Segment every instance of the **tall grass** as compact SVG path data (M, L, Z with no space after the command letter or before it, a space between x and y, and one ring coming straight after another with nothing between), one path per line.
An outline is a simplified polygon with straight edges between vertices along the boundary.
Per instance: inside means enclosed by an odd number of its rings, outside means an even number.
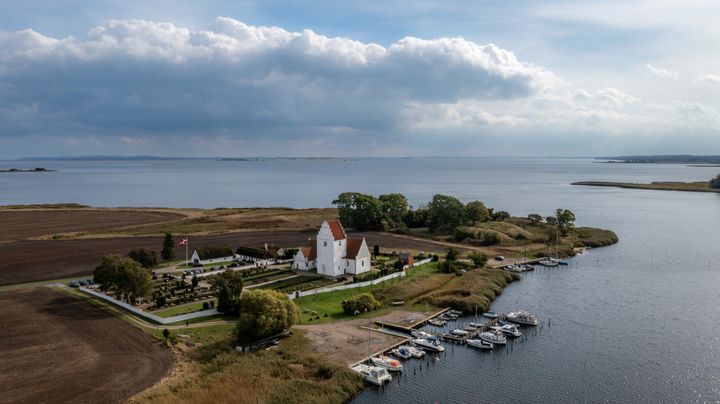
M448 307L468 313L474 312L476 308L480 311L486 311L496 296L502 293L507 284L520 279L519 275L498 269L476 269L451 280L437 290L424 296L419 300L440 307Z

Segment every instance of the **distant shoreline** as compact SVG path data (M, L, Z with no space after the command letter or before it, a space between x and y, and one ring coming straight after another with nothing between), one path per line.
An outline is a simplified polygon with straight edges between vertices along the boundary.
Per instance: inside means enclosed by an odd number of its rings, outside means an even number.
M0 169L0 173L27 173L34 172L32 173L38 172L36 173L47 172L55 172L58 170L52 169L47 169L40 167L36 168L30 169L19 169L15 168L5 169Z
M570 184L573 185L607 187L634 189L673 191L696 192L701 192L720 193L720 189L716 189L710 188L707 181L697 182L653 182L649 184L630 183L618 182L594 181L583 181L579 182L574 182Z

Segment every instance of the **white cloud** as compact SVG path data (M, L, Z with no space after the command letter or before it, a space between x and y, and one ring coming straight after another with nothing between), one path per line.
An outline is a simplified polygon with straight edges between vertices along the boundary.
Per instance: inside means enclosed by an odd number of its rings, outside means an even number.
M713 85L720 86L720 75L709 74L705 74L705 75L700 76L695 79L694 82Z
M650 64L647 64L646 67L650 74L655 77L662 78L679 78L679 72L659 67L656 67Z

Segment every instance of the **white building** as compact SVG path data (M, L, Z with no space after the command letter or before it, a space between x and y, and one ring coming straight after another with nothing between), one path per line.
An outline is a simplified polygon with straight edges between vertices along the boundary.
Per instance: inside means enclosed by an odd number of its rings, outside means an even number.
M338 219L334 219L330 221L324 221L315 240L310 240L308 247L301 247L293 259L292 269L309 271L316 268L318 274L335 277L347 274L356 275L370 270L370 253L364 238L348 238Z

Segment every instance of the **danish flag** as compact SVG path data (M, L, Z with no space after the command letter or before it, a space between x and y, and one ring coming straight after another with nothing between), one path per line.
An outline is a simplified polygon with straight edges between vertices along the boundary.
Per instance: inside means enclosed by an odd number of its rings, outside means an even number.
M179 245L186 245L187 243L187 238L183 238L179 243Z

